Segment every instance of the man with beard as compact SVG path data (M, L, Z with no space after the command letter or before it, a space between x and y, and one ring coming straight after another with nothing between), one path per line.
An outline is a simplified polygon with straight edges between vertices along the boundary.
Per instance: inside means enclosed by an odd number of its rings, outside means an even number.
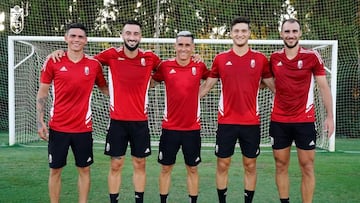
M231 49L215 56L212 66L211 72L205 84L201 86L200 97L204 96L217 82L219 78L221 82L221 95L218 110L218 128L216 138L216 143L215 154L217 158L216 181L219 203L225 203L228 183L228 173L231 162L231 157L234 153L236 143L239 142L243 157L244 177L244 203L252 202L255 190L257 177L256 168L256 159L260 152L260 125L259 110L257 98L262 80L273 92L274 87L268 61L265 55L250 48L248 42L251 33L250 28L250 19L243 17L239 17L232 20L230 34L233 41L233 45Z
M146 172L145 168L146 162L146 157L151 154L150 141L150 137L148 125L147 107L148 105L147 96L152 73L161 61L159 57L150 51L145 51L138 48L141 38L141 24L133 19L124 23L121 36L124 42L124 46L119 48L112 47L103 51L95 56L102 64L108 65L110 70L109 74L110 82L109 88L110 92L110 124L106 138L105 149L105 154L111 157L111 163L108 178L108 186L111 203L118 202L121 183L121 175L128 143L130 143L133 169L133 181L135 193L135 203L142 203L146 181Z
M327 114L324 125L327 131L329 137L333 134L334 128L331 93L326 78L326 74L323 62L319 55L316 51L303 48L299 44L299 40L301 36L301 27L299 21L295 19L287 19L282 23L280 35L284 43L284 48L273 53L270 58L271 69L274 75L276 91L274 100L270 126L270 135L272 139L272 145L276 168L276 182L281 203L289 203L289 183L288 170L290 159L290 152L292 143L294 140L297 150L297 154L302 176L301 190L303 203L308 203L312 202L315 185L314 164L316 141L314 100L313 96L314 80L315 79L319 87Z

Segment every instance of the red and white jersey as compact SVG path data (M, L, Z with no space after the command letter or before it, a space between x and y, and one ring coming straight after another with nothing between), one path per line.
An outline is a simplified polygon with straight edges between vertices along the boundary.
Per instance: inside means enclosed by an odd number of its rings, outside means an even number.
M97 60L85 55L79 62L75 63L69 60L65 52L66 56L62 57L60 62L54 63L51 59L47 59L43 66L41 71L40 82L47 84L52 84L53 103L50 113L49 127L52 129L57 131L73 133L88 132L92 131L92 123L91 100L92 91L95 84L100 87L106 86L106 81L103 74L101 64Z
M323 62L320 56L316 51L310 50L300 47L300 48L296 57L290 60L286 56L284 49L275 52L270 56L271 69L274 75L276 91L272 111L271 120L279 122L290 122L294 123L299 122L315 122L314 97L313 91L314 87L314 76L326 75Z
M253 125L260 124L258 100L259 86L262 78L268 78L272 77L269 67L269 63L265 55L260 52L249 49L245 55L239 56L231 49L215 56L212 66L210 77L215 78L220 78L221 86L221 92L218 109L218 124L230 124Z
M113 47L103 51L95 56L103 65L109 66L109 83L110 105L110 117L115 120L136 121L144 121L148 119L147 113L148 103L148 92L152 71L158 66L161 61L157 55L150 51L146 51L139 49L138 55L134 58L129 58L126 56L122 47L118 48L113 48Z
M209 76L209 71L204 63L196 63L192 61L186 66L179 65L174 58L162 62L153 76L153 79L159 82L164 81L165 87L165 105L162 128L172 130L200 130L200 105L199 90L201 79L205 79Z

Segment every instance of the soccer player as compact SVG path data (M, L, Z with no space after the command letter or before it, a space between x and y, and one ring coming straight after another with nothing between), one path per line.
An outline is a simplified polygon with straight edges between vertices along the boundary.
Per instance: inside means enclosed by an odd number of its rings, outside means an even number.
M234 153L235 146L238 140L242 152L244 172L244 197L246 203L252 202L256 185L257 176L256 169L256 159L260 152L260 126L259 109L257 99L260 87L262 81L274 92L274 86L272 76L269 69L269 64L265 55L257 51L251 49L248 44L250 36L250 20L245 17L238 17L233 20L231 24L230 36L233 40L233 44L232 48L215 56L212 66L211 73L205 84L201 88L201 97L205 95L217 82L220 78L221 86L221 92L218 109L218 128L216 138L215 154L217 158L216 181L219 203L225 203L228 183L228 172L231 162L231 157Z
M164 114L162 124L162 133L160 139L158 161L161 165L161 171L159 177L159 188L161 203L166 203L170 188L171 180L171 173L176 161L176 157L177 153L181 147L184 156L187 173L187 185L190 199L189 202L193 203L197 203L199 178L197 166L201 161L200 152L201 147L200 126L200 101L199 92L201 80L207 78L209 72L203 62L195 62L191 60L192 54L195 48L194 37L190 31L182 31L177 34L175 45L176 57L166 60L162 62L153 76L153 79L158 82L164 81L166 94Z
M102 70L101 64L96 60L84 54L84 47L87 43L87 35L85 26L79 23L73 23L67 27L65 35L65 40L68 45L65 56L61 58L60 62L56 63L48 59L44 64L41 70L40 83L37 95L37 121L38 133L41 139L48 141L48 155L50 171L48 185L49 189L50 203L58 203L60 199L62 169L66 164L67 156L69 147L71 146L75 159L75 163L79 174L78 179L79 203L87 203L90 186L90 166L93 162L92 118L90 104L92 90L95 84L104 94L108 95L108 88ZM52 86L53 102L50 114L49 131L44 121L45 108L50 86Z
M297 19L288 19L282 22L280 36L284 43L284 48L273 53L270 58L271 67L274 77L276 90L271 118L270 129L270 133L273 143L272 145L276 168L276 181L281 203L289 203L289 183L288 170L290 159L290 151L293 140L297 149L298 160L302 175L301 191L303 203L308 203L312 202L315 185L314 164L316 141L316 133L314 124L315 118L314 100L313 95L314 81L315 79L319 87L327 114L325 125L329 138L334 131L334 122L333 117L331 92L326 79L326 74L323 62L319 55L316 51L303 48L298 44L302 33L300 23Z
M124 164L125 154L129 143L131 148L131 152L133 169L133 181L135 193L135 203L142 203L146 182L146 157L151 154L150 137L148 125L147 106L148 108L148 91L151 79L151 74L161 61L159 57L152 52L143 50L138 48L141 38L141 24L133 19L124 23L121 36L124 42L123 47L117 48L113 47L103 51L95 56L102 64L109 66L110 70L109 76L110 80L110 124L106 138L105 150L105 154L111 157L111 161L108 179L109 194L111 203L118 202L119 194L121 183L121 175Z

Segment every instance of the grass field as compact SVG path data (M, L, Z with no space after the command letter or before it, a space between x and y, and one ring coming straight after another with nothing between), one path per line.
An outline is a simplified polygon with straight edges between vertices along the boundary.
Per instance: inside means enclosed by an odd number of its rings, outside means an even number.
M7 147L7 134L0 134L0 203L42 203L49 202L47 184L49 170L47 162L47 149L45 143L36 143L31 145ZM317 181L314 203L353 203L360 202L360 139L345 140L337 140L337 151L332 153L319 151L316 156L316 175ZM254 199L254 203L279 203L274 180L274 163L270 148L264 148L258 159L258 178L257 187ZM89 203L108 203L107 180L107 175L109 164L109 158L103 154L103 145L95 144L95 162L92 166L92 182ZM215 173L216 159L211 148L202 150L203 162L199 165L200 183L199 203L213 203L217 202L214 173ZM229 177L228 195L227 199L229 203L236 203L243 202L243 173L240 153L238 152L234 155ZM169 203L188 203L187 195L185 173L183 158L180 154L172 175L172 184L169 197ZM77 202L77 195L76 186L77 174L71 152L69 154L68 163L63 172L62 183L61 202L68 203ZM147 160L147 185L144 198L146 203L154 203L159 202L158 187L158 176L160 168L156 160L157 150L154 146L153 153ZM290 177L291 185L290 197L293 203L301 202L299 185L301 176L297 162L296 153L294 152L291 159ZM124 169L120 202L133 203L133 189L131 180L132 172L130 157L127 157Z

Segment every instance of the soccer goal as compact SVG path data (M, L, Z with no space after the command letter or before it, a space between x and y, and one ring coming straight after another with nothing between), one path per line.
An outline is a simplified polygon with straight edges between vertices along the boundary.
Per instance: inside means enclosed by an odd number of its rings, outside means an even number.
M20 143L24 144L39 141L36 126L36 96L38 88L38 82L40 70L43 63L48 54L57 49L65 49L66 47L63 37L33 36L8 36L8 73L9 119L9 145ZM217 126L217 109L220 90L218 85L210 91L208 95L201 100L202 138L203 145L214 145ZM337 41L311 40L304 40L299 43L308 48L316 49L321 55L324 61L327 72L327 78L331 87L334 104L334 113L336 113L336 88L337 56ZM161 122L164 106L164 86L161 84L149 90L149 126L151 134L151 139L156 144L159 140L161 129ZM94 129L93 135L96 142L104 142L109 119L108 100L95 88L92 100L92 106ZM323 126L323 122L326 116L326 112L321 100L319 90L315 87L314 93L315 97L316 107L317 146L322 149L333 151L335 150L335 133L329 140ZM212 60L216 54L228 49L232 46L232 40L195 39L196 52L200 54L209 68L211 67ZM264 146L270 146L270 141L268 133L270 114L273 96L271 92L267 89L260 90L259 99L261 122L261 131L262 135L261 144ZM174 56L173 45L176 39L143 38L141 44L141 48L152 50L164 59ZM95 38L89 37L89 42L85 50L87 54L94 55L111 46L121 46L122 39L118 38ZM252 48L262 52L269 56L274 51L282 48L284 43L280 40L250 40L249 42ZM47 107L50 107L51 103L50 93ZM104 67L104 73L107 74L107 67Z

